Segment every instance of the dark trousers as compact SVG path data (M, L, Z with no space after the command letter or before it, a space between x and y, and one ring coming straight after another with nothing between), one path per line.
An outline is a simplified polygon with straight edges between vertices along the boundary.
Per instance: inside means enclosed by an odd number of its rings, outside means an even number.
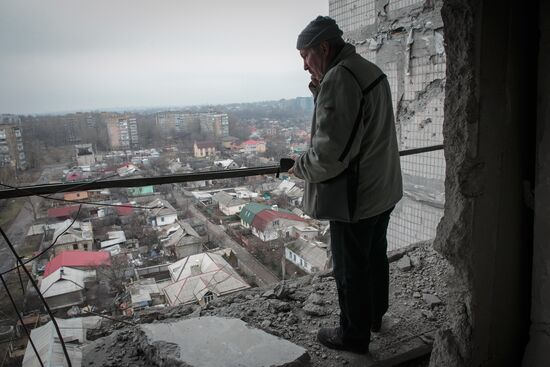
M389 266L386 252L387 248L386 234L392 208L382 214L353 223L330 221L331 246L333 261L333 271L337 286L340 309L340 325L343 341L347 343L368 343L370 339L370 331L371 321L380 320L388 308Z

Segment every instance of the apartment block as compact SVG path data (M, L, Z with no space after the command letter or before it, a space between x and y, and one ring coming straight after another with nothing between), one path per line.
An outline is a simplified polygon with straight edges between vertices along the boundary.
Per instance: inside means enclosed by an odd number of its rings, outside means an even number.
M0 115L0 167L10 166L17 169L22 170L27 169L27 164L23 140L20 117L15 115Z
M205 133L214 137L221 138L229 136L229 130L228 115L224 113L201 113L199 119L200 117L200 126L201 132Z
M136 117L110 117L107 121L107 129L111 148L116 149L134 149L139 147L139 140Z
M162 112L157 114L156 119L156 123L157 127L163 135L167 136L171 136L174 132L183 134L198 130L200 122L200 115L196 113L167 112L166 112Z

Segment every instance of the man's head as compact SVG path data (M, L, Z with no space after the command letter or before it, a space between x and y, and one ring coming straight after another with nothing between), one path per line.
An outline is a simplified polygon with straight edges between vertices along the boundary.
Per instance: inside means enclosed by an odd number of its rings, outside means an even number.
M309 71L311 75L312 81L316 84L321 80L335 56L340 51L344 44L342 37L343 33L336 23L332 18L325 16L319 16L310 22L306 28L299 34L297 42L297 47L304 61L304 70Z

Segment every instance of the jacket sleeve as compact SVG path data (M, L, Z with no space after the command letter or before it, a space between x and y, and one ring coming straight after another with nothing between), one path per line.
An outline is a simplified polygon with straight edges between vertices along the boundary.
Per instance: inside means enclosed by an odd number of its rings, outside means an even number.
M312 183L319 183L334 177L346 169L350 158L348 154L341 162L339 159L350 137L360 106L362 95L359 85L348 71L340 67L336 66L327 74L320 87L315 106L315 126L310 148L298 158L294 167L296 176Z

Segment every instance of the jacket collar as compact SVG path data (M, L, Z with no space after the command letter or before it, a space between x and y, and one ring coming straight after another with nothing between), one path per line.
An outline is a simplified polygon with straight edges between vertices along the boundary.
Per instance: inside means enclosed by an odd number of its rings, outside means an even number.
M331 69L343 60L351 56L352 55L356 54L356 47L349 43L346 43L339 53L336 55L330 64L323 76L323 80L325 78L324 77L328 72Z

